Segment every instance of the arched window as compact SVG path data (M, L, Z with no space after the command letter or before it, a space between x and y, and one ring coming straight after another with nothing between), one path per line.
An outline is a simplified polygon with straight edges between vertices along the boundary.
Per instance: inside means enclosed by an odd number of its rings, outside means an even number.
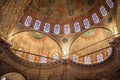
M53 57L54 61L60 60L59 59L59 57L57 53L54 53Z
M90 57L86 57L84 58L85 64L91 64L91 58Z
M54 28L54 34L59 34L60 32L60 25L56 24Z
M29 26L30 26L32 19L32 17L31 16L27 16L26 21L25 19L24 25L28 27Z
M49 23L45 23L44 30L44 32L49 33L50 29L50 24Z
M106 0L107 5L111 8L114 6L114 2L113 4L112 0Z
M90 28L90 24L88 19L86 17L83 22L86 29Z
M75 32L80 32L80 26L79 22L75 22L74 24Z
M41 21L40 20L36 20L34 25L34 29L37 30L41 29L40 28Z
M64 27L64 32L65 34L69 34L70 32L70 25L66 24Z
M110 46L107 51L109 57L112 53L112 48Z
M29 54L28 53L28 57L29 61L32 61L33 63L35 56L36 55Z
M46 56L42 56L41 59L41 63L47 63L47 59Z
M98 23L99 21L99 19L96 13L94 13L93 15L92 13L92 18L94 22L94 23Z
M97 56L97 60L98 62L102 62L104 59L102 54L98 54Z
M74 62L78 62L78 56L77 55L73 55L73 60Z
M106 16L107 14L107 12L104 6L102 6L100 7L100 11L102 15L102 16Z

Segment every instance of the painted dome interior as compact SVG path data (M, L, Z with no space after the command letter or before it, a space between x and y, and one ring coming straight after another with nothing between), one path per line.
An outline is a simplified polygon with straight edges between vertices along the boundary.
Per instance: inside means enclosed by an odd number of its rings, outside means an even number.
M115 15L114 17L115 11L115 7L114 0L31 0L30 4L24 9L24 11L19 19L17 24L13 25L7 37L3 36L12 46L11 49L13 49L13 53L19 57L28 61L39 63L47 63L64 59L70 59L74 61L75 62L82 64L93 64L101 62L107 59L112 53L112 49L110 45L109 44L113 39L118 32L117 31L115 23Z

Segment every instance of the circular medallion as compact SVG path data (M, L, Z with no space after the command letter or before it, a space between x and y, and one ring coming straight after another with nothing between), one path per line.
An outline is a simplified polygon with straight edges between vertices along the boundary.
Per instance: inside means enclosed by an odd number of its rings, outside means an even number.
M67 44L68 40L67 38L63 38L62 40L65 44L66 42Z

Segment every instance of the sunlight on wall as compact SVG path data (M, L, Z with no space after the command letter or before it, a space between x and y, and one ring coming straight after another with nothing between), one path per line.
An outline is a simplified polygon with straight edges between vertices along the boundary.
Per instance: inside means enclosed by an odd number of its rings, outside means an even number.
M67 44L66 43L63 47L63 58L65 59L69 58L69 48Z
M114 33L115 37L116 37L120 36L117 34L119 33L117 27L114 27Z

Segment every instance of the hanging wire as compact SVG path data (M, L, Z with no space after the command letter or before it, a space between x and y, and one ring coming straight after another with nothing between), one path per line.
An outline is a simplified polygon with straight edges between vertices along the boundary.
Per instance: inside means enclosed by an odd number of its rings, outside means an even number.
M46 34L45 32L44 36L45 34L43 41L42 53L43 56L44 50L44 45ZM41 66L39 66L38 78L38 80L40 80L40 70ZM41 58L44 56L40 57L40 61L41 59ZM44 58L46 58L45 55Z

